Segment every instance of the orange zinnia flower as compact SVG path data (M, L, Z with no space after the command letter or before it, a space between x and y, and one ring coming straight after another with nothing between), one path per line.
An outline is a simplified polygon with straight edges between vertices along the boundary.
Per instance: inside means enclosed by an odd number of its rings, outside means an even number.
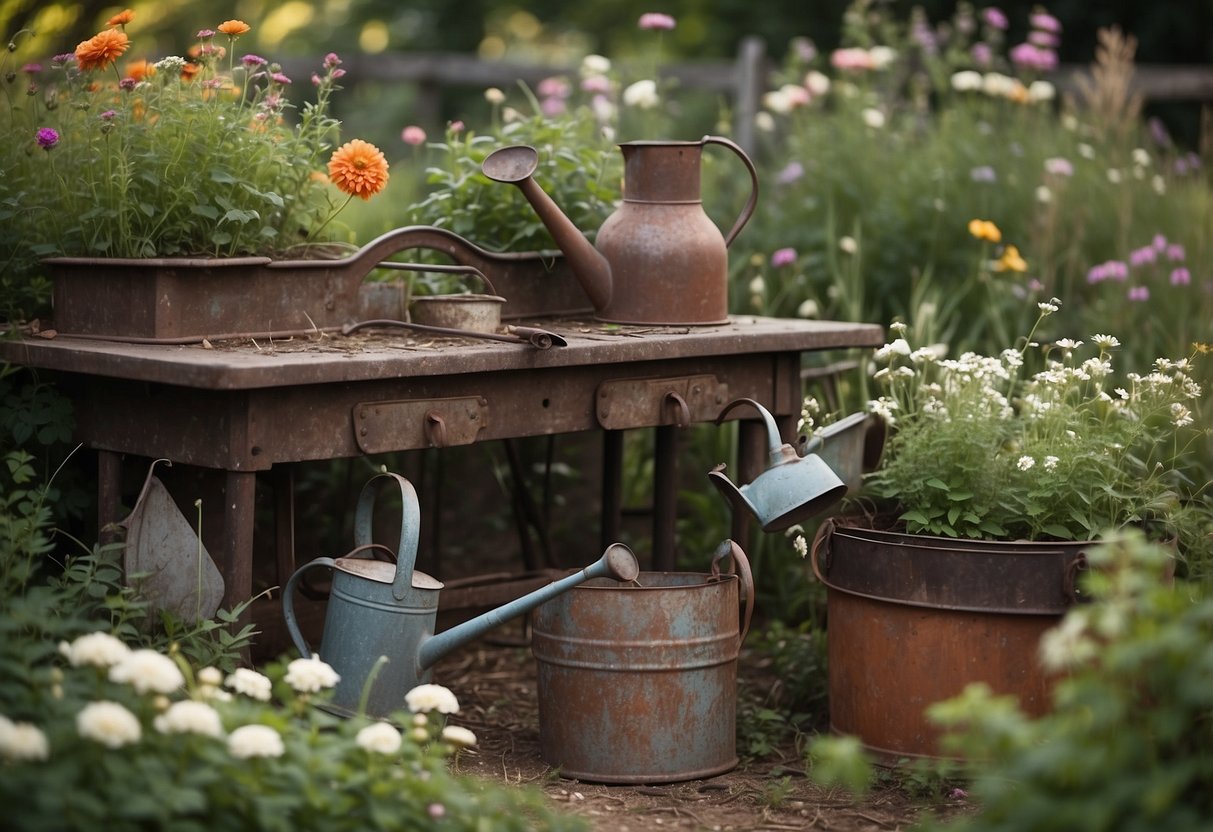
M334 185L344 193L366 200L383 189L389 178L388 166L384 156L376 146L356 138L335 150L328 164L328 173Z
M138 82L145 80L155 74L155 66L146 60L137 60L126 66L125 73L126 77L131 78Z
M83 70L103 69L111 64L129 48L129 37L123 32L118 30L110 29L101 32L88 40L82 42L76 47L75 52L79 68Z
M229 20L222 23L217 27L218 31L234 38L244 34L250 31L251 27L242 21L238 20Z
M181 73L181 78L187 81L191 80L201 71L201 67L199 64L191 62L186 62L182 68Z
M107 26L113 27L122 26L132 21L135 15L132 9L126 9L121 12L111 17L107 22Z

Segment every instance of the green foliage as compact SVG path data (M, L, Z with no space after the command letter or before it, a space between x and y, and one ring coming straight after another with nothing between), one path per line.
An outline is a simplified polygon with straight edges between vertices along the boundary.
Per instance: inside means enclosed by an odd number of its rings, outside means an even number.
M1136 526L1159 527L1161 535L1178 535L1181 550L1202 574L1209 567L1211 518L1206 501L1186 475L1193 466L1188 454L1199 437L1191 411L1203 394L1191 377L1194 362L1159 360L1151 374L1114 376L1112 357L1120 342L1111 336L1097 335L1089 358L1081 342L1062 338L1035 345L1035 326L1021 345L991 357L967 353L956 359L940 359L930 348L916 348L901 337L877 352L877 379L886 392L871 404L892 429L880 467L867 480L864 490L891 505L908 531L953 537L1087 540L1107 530ZM1039 324L1057 305L1042 303Z
M1155 829L1183 832L1206 828L1213 811L1213 734L1213 688L1207 683L1213 668L1213 602L1199 586L1183 583L1171 587L1158 580L1170 553L1135 537L1092 551L1088 587L1096 603L1074 608L1042 642L1041 655L1047 667L1066 673L1056 684L1052 712L1035 720L1022 715L1016 704L978 685L930 709L931 718L950 731L944 748L982 762L974 768L971 792L982 809L977 815L930 828L957 830L1064 830L1068 832Z
M338 122L328 115L329 100L343 72L332 55L316 75L316 99L296 110L287 98L287 79L276 64L237 60L238 39L221 34L200 40L198 54L189 60L172 56L140 70L141 80L120 74L115 63L96 69L81 68L73 57L21 68L10 66L11 52L0 58L0 68L23 84L5 83L0 111L0 167L6 172L0 210L0 262L16 265L15 271L35 273L37 258L53 255L108 257L224 256L280 253L314 238L334 215L334 192L319 175L338 136ZM134 73L128 56L121 61L125 72Z
M563 117L521 116L484 134L448 130L445 141L430 147L437 158L426 171L430 193L409 210L408 223L441 226L491 250L552 251L557 247L535 212L516 187L492 181L481 172L480 165L493 150L513 143L535 146L540 156L534 178L579 230L592 235L611 212L620 192L621 160L618 152L605 140L593 117L583 111Z

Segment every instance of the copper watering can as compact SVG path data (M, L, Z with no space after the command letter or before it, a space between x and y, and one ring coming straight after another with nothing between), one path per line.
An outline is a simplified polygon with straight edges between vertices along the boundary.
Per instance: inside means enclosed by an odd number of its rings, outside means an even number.
M319 654L341 677L327 708L341 715L360 713L382 718L404 706L406 692L429 679L431 666L442 657L493 628L594 577L608 577L620 581L634 581L640 570L633 553L623 544L612 544L597 562L571 575L435 636L434 631L442 583L414 568L420 524L420 512L414 487L404 478L389 472L372 477L360 494L355 513L355 550L342 558L319 557L300 567L289 579L283 593L284 616L292 641L305 659L314 655L300 630L294 610L294 595L301 577L312 569L332 569L332 582ZM400 542L393 562L373 559L368 553L389 551L387 547L371 542L371 515L378 487L388 481L397 483L403 506Z
M517 185L551 233L595 309L596 319L615 323L661 325L701 325L725 323L728 316L728 247L750 218L757 202L758 178L753 163L741 148L724 137L706 136L698 141L636 141L619 144L625 161L623 204L602 224L593 246L531 177L539 159L535 148L522 145L499 148L483 160L482 171L492 180ZM709 144L723 145L738 155L750 173L752 188L746 205L730 231L724 236L703 210L701 202L700 168L702 149Z
M779 531L801 522L827 509L845 495L847 486L821 457L813 453L801 457L791 445L782 442L774 418L767 409L753 399L741 398L731 402L723 408L716 420L718 425L728 412L738 405L747 404L758 410L765 423L769 440L768 467L750 483L738 487L724 474L725 464L717 465L708 475L712 483L737 511L748 512L756 518L765 532Z

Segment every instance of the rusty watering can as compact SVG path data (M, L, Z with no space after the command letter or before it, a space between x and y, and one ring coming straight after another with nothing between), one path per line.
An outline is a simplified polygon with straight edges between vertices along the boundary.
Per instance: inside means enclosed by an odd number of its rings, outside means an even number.
M593 305L597 319L615 323L661 325L704 325L725 323L728 316L727 248L754 213L759 184L753 163L741 148L724 137L706 136L698 141L636 141L619 144L624 158L624 192L622 205L602 224L593 246L532 178L539 156L533 147L521 145L498 148L483 161L481 170L492 180L517 185L551 233ZM748 201L730 231L724 236L702 209L700 171L702 149L709 144L724 145L739 156L750 173L752 188Z
M750 483L738 487L724 474L725 464L717 465L708 475L712 483L737 511L749 511L767 532L783 530L827 509L845 495L847 486L821 457L812 453L801 458L790 444L783 443L772 415L760 404L752 399L742 398L731 402L723 408L715 421L720 424L728 412L738 405L747 404L759 411L765 423L769 439L769 466Z
M623 544L611 544L597 563L435 636L434 629L442 583L414 569L421 516L414 487L405 478L389 472L372 477L360 494L355 513L355 549L342 558L319 557L299 568L288 580L283 595L284 616L292 641L306 659L314 654L299 629L293 605L297 586L303 574L318 568L332 569L332 582L319 654L341 677L327 708L343 716L363 712L374 717L384 717L404 706L406 692L429 679L429 670L438 659L495 627L594 577L606 577L631 582L640 572L634 554ZM383 552L388 548L371 542L371 515L378 487L390 479L398 485L403 507L401 535L394 563L372 558L365 553Z

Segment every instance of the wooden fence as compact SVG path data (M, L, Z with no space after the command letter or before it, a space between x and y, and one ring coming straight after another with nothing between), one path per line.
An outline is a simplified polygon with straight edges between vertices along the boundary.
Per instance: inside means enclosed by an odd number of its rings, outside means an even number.
M442 102L447 87L508 89L521 80L531 86L552 75L575 74L575 67L484 60L464 53L422 52L351 56L344 60L349 79L414 85L419 92L415 121L426 125L441 124ZM750 150L754 145L755 116L760 109L762 94L770 88L774 65L761 38L749 36L742 39L734 60L711 60L674 63L662 67L662 75L676 80L681 87L729 96L734 118L733 139ZM1133 90L1151 101L1213 102L1213 66L1138 64L1133 79ZM1088 65L1063 65L1048 77L1063 93L1076 89L1076 78L1089 73ZM285 62L288 72L308 73L316 60Z

